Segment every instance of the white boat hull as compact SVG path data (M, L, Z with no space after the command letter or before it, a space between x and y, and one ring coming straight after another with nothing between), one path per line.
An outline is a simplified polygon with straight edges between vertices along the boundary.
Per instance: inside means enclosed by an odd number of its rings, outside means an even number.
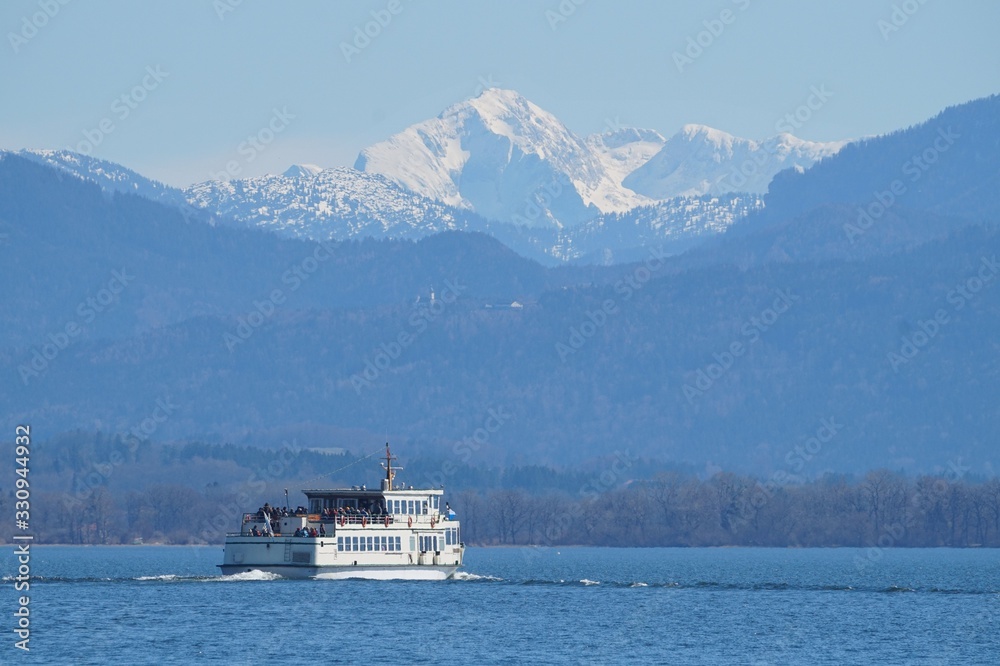
M266 572L287 578L308 579L341 579L360 578L364 579L443 580L451 577L462 564L464 547L460 545L445 545L444 550L431 552L421 551L382 550L350 551L339 548L355 541L388 546L398 544L403 547L429 541L425 534L422 540L415 534L411 537L408 530L395 530L382 527L373 529L358 527L353 528L338 528L338 536L275 538L231 535L226 540L223 563L218 565L224 575L241 574L254 571Z
M263 565L265 566L241 565L219 565L224 576L256 571L271 573L285 578L298 579L315 579L334 580L357 579L386 580L444 580L452 577L457 570L457 566L339 566Z

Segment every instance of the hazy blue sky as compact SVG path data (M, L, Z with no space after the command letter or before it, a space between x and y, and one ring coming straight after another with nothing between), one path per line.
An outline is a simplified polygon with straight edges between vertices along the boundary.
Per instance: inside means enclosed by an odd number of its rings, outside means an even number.
M813 85L832 93L794 133L806 139L831 140L885 132L923 120L947 106L1000 91L1000 4L989 0L841 0L823 3L788 0L721 0L697 2L497 1L256 2L248 0L70 3L62 7L57 0L13 0L0 5L4 43L0 49L0 148L66 148L98 143L91 152L177 186L206 179L235 159L243 176L278 171L295 162L351 166L360 149L475 93L484 82L517 90L582 134L603 130L610 122L652 128L669 135L686 123L702 123L751 139L773 135L781 118L808 100ZM347 59L342 49L373 19L373 11L387 24L367 26L377 36ZM271 123L282 130L260 151L239 144ZM679 69L673 57L701 34L702 53ZM285 110L295 118L273 120L274 109Z

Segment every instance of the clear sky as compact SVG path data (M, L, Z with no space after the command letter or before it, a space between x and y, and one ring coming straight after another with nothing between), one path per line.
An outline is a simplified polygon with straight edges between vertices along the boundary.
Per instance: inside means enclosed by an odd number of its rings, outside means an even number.
M991 0L844 0L716 0L695 2L606 0L475 1L379 0L360 2L268 2L247 0L176 0L157 2L93 2L57 0L8 0L0 5L0 95L0 148L79 148L177 186L204 180L235 162L241 176L283 171L289 164L352 165L359 150L474 94L483 84L515 89L583 135L617 124L653 128L668 136L687 123L706 124L750 139L771 136L784 116L811 100L815 109L800 109L794 133L811 140L836 140L886 132L924 120L948 106L1000 91L1000 4ZM259 137L257 147L244 143L251 134Z

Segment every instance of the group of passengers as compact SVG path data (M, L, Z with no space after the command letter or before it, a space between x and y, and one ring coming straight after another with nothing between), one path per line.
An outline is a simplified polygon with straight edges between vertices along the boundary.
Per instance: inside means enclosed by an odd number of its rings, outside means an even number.
M374 517L382 518L385 514L384 508L378 503L374 503L370 506L352 507L354 506L334 507L326 508L322 510L321 515L322 519L328 521L342 521L346 523L358 523L364 521L369 521Z
M272 522L282 517L293 516L307 515L307 508L300 506L293 510L286 508L273 507L268 503L264 503L266 504L258 509L257 516L258 520L263 520L266 515Z
M357 507L349 506L324 508L320 513L322 521L349 523L353 524L385 519L387 515L384 506L379 501ZM278 529L280 524L279 520L283 517L308 515L307 507L299 506L293 510L286 508L272 507L269 503L265 503L256 513L256 520L263 523L266 517L272 526L272 533L269 535L267 528L259 529L255 524L247 534L254 536L273 536ZM321 522L319 528L301 527L295 531L294 536L299 537L322 537L327 535L325 527Z

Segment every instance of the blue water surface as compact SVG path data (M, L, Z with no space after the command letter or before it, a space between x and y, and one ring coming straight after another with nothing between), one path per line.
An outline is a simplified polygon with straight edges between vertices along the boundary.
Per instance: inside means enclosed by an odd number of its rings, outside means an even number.
M458 579L444 582L287 580L257 572L224 577L217 574L222 547L36 547L32 548L31 641L28 655L14 648L15 634L7 630L0 648L0 663L103 664L271 663L396 664L432 663L567 664L655 663L672 664L999 664L1000 656L1000 552L991 550L721 549L470 548ZM17 596L10 575L17 570L12 546L4 549L3 617L12 629Z

